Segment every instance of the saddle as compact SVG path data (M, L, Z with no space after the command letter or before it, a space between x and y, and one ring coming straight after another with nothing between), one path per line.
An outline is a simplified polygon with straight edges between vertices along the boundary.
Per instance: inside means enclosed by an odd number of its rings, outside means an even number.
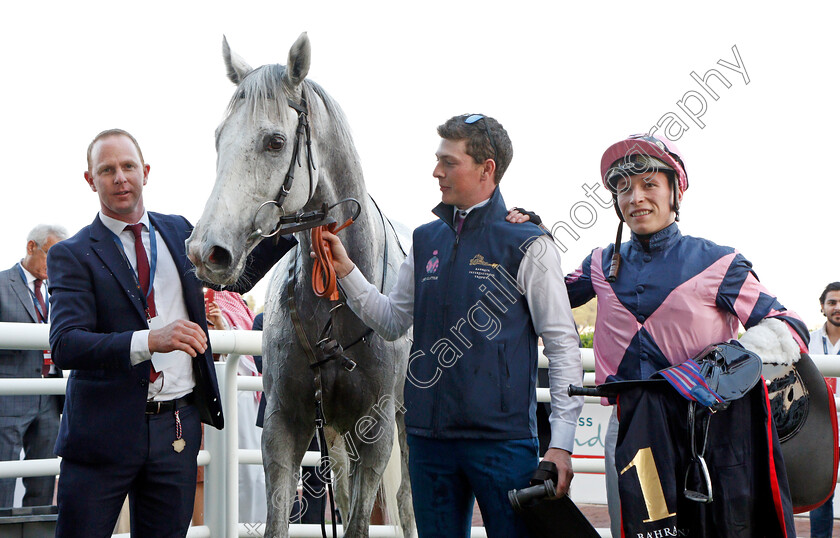
M762 364L758 355L745 349L737 341L710 346L695 358L680 365L662 370L650 379L607 383L593 389L570 387L569 395L585 395L604 396L614 399L620 392L639 385L662 383L665 379L684 397L713 411L724 409L727 403L744 395L764 376L770 403L770 408L783 455L794 513L806 512L822 504L834 491L838 470L838 431L834 396L815 364L807 354L802 354L797 362L789 365ZM699 495L698 500L709 502L705 496Z
M787 472L792 504L796 513L808 511L822 504L834 491L838 468L838 431L834 396L815 364L807 354L801 354L800 359L792 365L765 365L764 369L773 420L776 427Z
M758 355L746 349L736 341L710 345L694 358L681 364L657 372L653 377L664 377L684 398L698 403L714 411L725 409L731 401L744 397L758 382L762 373L762 362Z

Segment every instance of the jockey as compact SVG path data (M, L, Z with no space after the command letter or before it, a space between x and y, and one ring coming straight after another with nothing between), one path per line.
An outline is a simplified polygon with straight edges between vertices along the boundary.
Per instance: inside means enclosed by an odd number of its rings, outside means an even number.
M807 349L807 334L804 324L759 283L750 263L734 249L717 245L708 240L681 235L677 224L681 202L688 185L687 169L677 148L667 139L649 135L633 135L610 146L601 159L602 182L612 193L620 223L616 244L594 250L576 271L565 278L572 307L578 306L597 296L598 308L593 346L596 360L596 382L646 379L656 372L696 356L708 345L737 338L739 322L748 330L758 327L774 339L772 358L762 350L763 360L792 361ZM615 451L618 431L615 409L607 435L608 497L614 536L620 536L617 500L618 480L615 462ZM780 525L789 534L794 532L788 499ZM630 241L621 244L621 230L625 221L632 232ZM678 531L685 521L679 520Z
M596 366L596 383L649 379L654 373L696 357L709 345L737 338L740 322L747 330L742 341L748 348L762 345L760 355L765 362L789 364L807 349L808 334L804 324L759 283L750 263L733 248L720 246L708 240L682 235L678 226L680 206L689 182L683 158L673 143L657 135L633 135L610 146L603 154L600 167L603 184L612 192L616 212L620 220L616 243L594 249L577 270L565 277L571 307L581 306L597 296L597 315L593 343ZM730 510L745 512L746 536L757 536L760 524L771 535L794 536L792 512L781 455L769 459L781 466L763 471L757 462L749 463L749 477L771 474L768 490L774 490L770 504L760 504L757 494L712 475L717 482L714 501L701 523L692 520L692 507L676 516L678 499L682 503L683 475L664 476L663 467L677 468L681 464L654 458L668 503L659 526L627 511L638 508L638 499L652 500L639 493L634 504L624 497L635 493L621 486L624 509L620 509L618 471L630 467L626 460L616 465L616 446L620 431L615 407L606 434L607 491L613 537L620 537L622 522L626 536L666 535L670 532L733 536L728 529L740 526L717 510L739 501L752 502ZM758 431L764 426L765 456L777 454L779 445L769 414L763 409L748 409L742 415ZM656 443L656 434L675 439L674 432L656 430L663 421L649 415L646 428L636 428L622 436L622 441L644 443L637 435ZM750 424L735 425L733 436L744 433L746 446L750 446ZM768 514L759 515L766 506L772 506L777 516L774 528L767 527ZM718 413L711 423L719 426L735 419L718 418L733 413L732 409ZM630 240L621 244L621 231L625 222L632 232ZM673 417L685 431L686 413ZM628 420L629 406L621 407L622 422ZM767 429L772 430L772 443L768 443ZM508 219L516 221L524 218L514 214ZM740 459L752 457L739 451Z

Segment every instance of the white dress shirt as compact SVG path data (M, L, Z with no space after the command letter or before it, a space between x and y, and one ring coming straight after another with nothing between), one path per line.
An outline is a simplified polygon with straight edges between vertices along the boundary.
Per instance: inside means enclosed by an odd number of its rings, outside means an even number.
M156 245L157 255L155 275L152 284L157 317L161 318L162 326L180 319L189 320L180 277L173 258L160 234L156 232ZM154 382L149 384L148 400L166 401L178 398L192 392L195 382L191 357L183 351L173 351L162 355L177 358L171 365L161 370L161 374ZM126 257L136 275L137 268L133 232L125 229L127 223L108 217L100 212L99 216L104 225L119 238ZM152 360L152 354L149 350L148 337L150 330L134 331L132 335L130 361L135 365L145 360ZM141 235L147 256L152 257L148 215L145 211L139 222L143 224Z
M823 324L820 328L810 333L809 354L828 355L840 355L840 338L836 343L832 344L827 335Z
M26 279L26 283L31 293L31 297L33 298L33 307L35 304L34 300L35 296L35 287L34 283L37 277L32 274L23 266L22 261L18 265L20 266ZM41 293L46 305L49 305L48 282L47 280L42 280ZM48 321L44 321L45 324Z

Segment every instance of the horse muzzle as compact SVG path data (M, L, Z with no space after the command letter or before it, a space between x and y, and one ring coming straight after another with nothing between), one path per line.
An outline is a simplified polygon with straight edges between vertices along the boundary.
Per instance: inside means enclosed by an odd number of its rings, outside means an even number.
M224 246L205 241L195 241L187 240L187 253L188 257L196 269L197 276L202 280L221 285L229 285L234 283L238 278L234 257L230 250Z

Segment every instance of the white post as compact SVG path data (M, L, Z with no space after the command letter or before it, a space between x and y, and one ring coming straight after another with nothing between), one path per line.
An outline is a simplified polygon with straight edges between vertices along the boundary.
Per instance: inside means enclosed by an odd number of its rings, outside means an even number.
M238 440L238 399L237 372L240 355L230 353L225 362L225 382L224 391L225 397L223 403L225 411L225 433L226 447L225 458L226 490L225 523L226 531L224 536L233 537L238 536L238 475L239 471Z
M220 431L211 426L205 425L204 430L205 450L212 454L210 464L205 467L205 486L204 490L205 508L205 523L213 537L222 537L226 535L225 516L227 491L226 486L226 466L225 462L226 446L226 431ZM227 406L225 388L224 363L215 363L216 373L219 384L226 421L227 419Z

